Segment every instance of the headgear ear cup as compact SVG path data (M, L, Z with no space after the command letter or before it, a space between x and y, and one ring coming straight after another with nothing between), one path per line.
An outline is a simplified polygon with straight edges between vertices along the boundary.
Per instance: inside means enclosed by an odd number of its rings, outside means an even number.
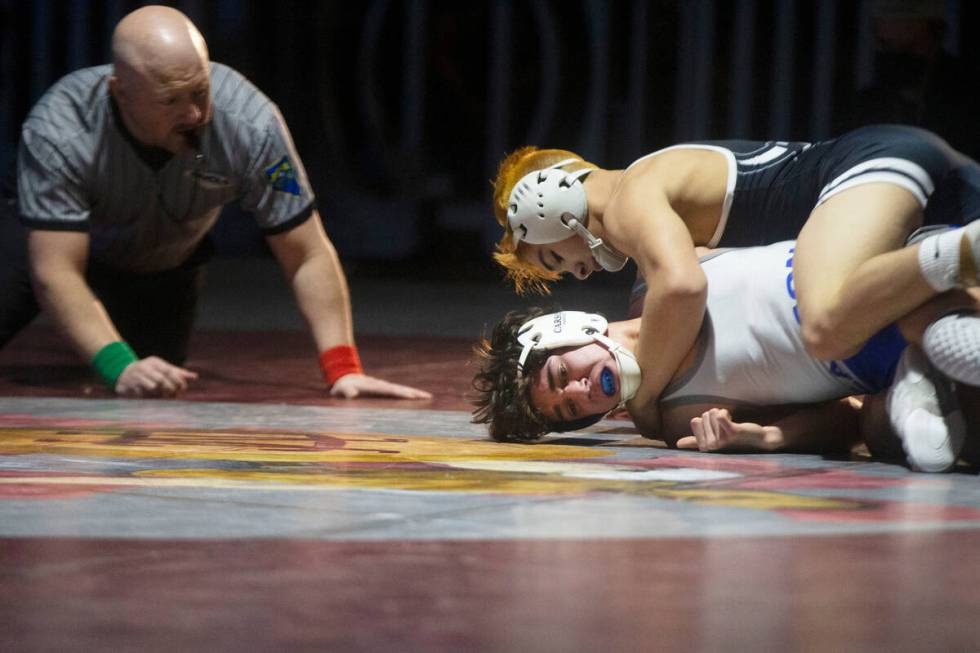
M588 206L582 178L591 172L590 167L572 172L563 172L560 168L579 159L567 159L541 170L532 171L521 178L511 191L508 202L508 220L516 242L526 242L530 244L548 244L564 240L574 233L585 240L599 265L608 271L617 271L623 268L628 258L596 237L581 223L587 218Z
M575 175L552 169L544 169L530 172L519 180L512 190L508 202L508 221L516 241L531 244L547 244L562 241L573 234L562 218L567 214L582 220L587 212L587 202L583 186Z

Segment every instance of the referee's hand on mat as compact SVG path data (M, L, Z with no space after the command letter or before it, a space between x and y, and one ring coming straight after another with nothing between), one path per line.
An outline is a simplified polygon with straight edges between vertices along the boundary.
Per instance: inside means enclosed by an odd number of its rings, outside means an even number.
M432 395L427 392L407 386L390 382L384 380L358 373L351 373L339 378L330 389L330 396L350 399L362 396L384 397L406 399L431 399Z
M197 373L171 364L157 356L151 356L135 362L126 367L117 380L115 388L116 394L128 397L163 397L168 398L178 396L187 389L188 382L198 378Z

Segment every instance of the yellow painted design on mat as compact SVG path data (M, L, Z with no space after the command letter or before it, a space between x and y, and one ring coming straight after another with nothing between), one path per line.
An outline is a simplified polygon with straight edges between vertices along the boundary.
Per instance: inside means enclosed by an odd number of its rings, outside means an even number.
M498 443L487 440L466 440L425 436L405 436L351 433L245 432L240 431L100 429L0 429L0 455L23 454L40 454L103 457L183 459L259 462L401 463L410 462L435 463L465 460L554 460L602 457L610 455L609 451L564 445L526 445Z
M263 489L373 489L510 494L577 495L605 492L748 509L861 509L864 503L843 499L803 496L780 492L737 489L728 478L725 487L686 486L684 482L643 478L587 478L582 472L615 470L615 466L580 462L586 459L610 456L607 450L564 445L522 445L422 436L398 436L370 434L321 434L199 430L51 429L0 429L0 455L35 454L86 456L96 458L152 458L217 461L214 467L175 469L149 469L122 476L53 476L0 478L0 484L107 485L153 487L227 487ZM254 464L253 469L228 469L220 466L220 460Z
M197 470L165 470L145 471L122 477L51 476L0 478L0 485L60 485L162 488L230 488L243 490L284 491L339 489L377 489L432 492L467 492L487 494L508 494L562 496L578 496L594 493L612 493L735 508L767 510L858 510L866 508L865 504L856 500L801 496L791 494L750 490L689 488L672 481L628 481L590 480L558 474L520 474L434 468L427 470L392 470L378 469L341 472L321 467L314 473L296 473L213 469Z

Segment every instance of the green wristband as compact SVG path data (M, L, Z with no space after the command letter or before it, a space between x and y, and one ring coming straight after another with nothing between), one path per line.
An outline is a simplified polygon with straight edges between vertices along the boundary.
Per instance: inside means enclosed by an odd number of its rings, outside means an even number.
M99 376L110 389L114 390L118 378L128 365L139 360L130 346L125 341L116 341L105 346L96 353L92 361L92 365Z

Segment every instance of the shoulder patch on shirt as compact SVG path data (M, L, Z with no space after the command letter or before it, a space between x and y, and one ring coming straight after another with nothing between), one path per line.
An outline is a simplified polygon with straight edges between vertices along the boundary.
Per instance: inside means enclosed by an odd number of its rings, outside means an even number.
M280 160L265 170L266 175L271 182L275 190L299 196L301 194L301 190L296 178L295 172L289 161L288 156L283 156Z

